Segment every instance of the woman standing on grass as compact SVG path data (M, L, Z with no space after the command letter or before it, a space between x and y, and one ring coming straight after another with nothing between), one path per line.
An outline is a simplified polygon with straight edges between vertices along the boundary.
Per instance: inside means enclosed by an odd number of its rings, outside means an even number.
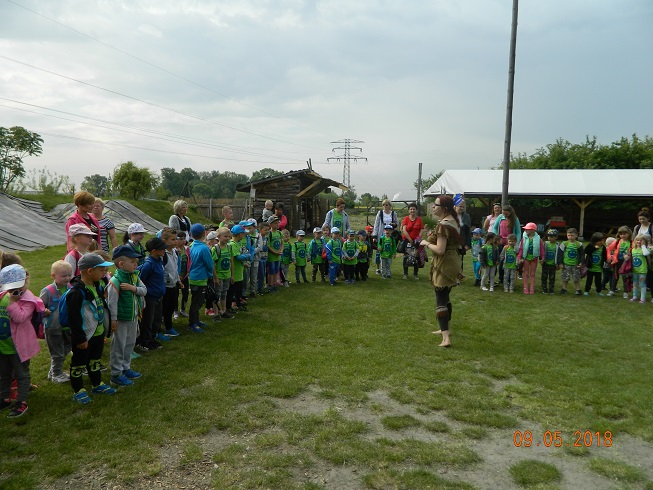
M347 213L344 211L346 206L344 199L338 198L335 205L335 208L327 212L324 223L323 223L322 227L328 226L330 228L336 227L344 233L350 229L349 219Z
M644 235L648 238L649 244L653 243L653 227L650 220L650 212L648 208L644 207L637 213L638 225L636 225L633 232L633 236ZM650 267L646 275L646 287L653 290L653 271Z
M110 218L103 215L105 207L105 203L101 198L96 198L92 209L93 215L97 220L100 226L100 245L102 250L108 253L119 245L116 236L115 229L115 225Z
M430 275L436 298L436 316L441 329L432 333L442 334L442 341L439 347L450 347L449 325L452 315L452 305L450 299L450 293L452 288L457 285L461 268L460 248L462 247L462 238L460 234L460 226L455 212L453 199L445 195L436 197L433 211L439 220L438 224L428 236L428 242L427 246L433 254Z
M409 265L412 265L414 270L414 280L418 279L419 262L418 259L418 247L420 243L419 237L424 227L422 220L417 214L417 204L412 202L409 206L409 215L404 218L401 224L401 230L406 252L404 254L403 265L404 273L403 278L407 280Z
M74 203L77 209L67 220L65 227L67 238L67 250L69 251L74 248L68 233L69 228L74 224L84 224L92 231L93 237L99 245L99 240L100 226L98 221L92 213L92 210L95 203L95 196L86 191L79 191L74 196Z
M186 215L188 211L188 203L182 200L177 200L173 205L174 214L170 216L168 226L173 229L179 231L183 231L186 235L186 242L190 242L190 233L191 221Z
M491 230L500 240L501 249L507 244L507 239L508 235L513 234L516 236L516 243L520 243L522 234L520 222L514 211L513 207L509 205L502 206L502 213L497 217ZM499 263L499 282L503 284L504 274L503 263Z

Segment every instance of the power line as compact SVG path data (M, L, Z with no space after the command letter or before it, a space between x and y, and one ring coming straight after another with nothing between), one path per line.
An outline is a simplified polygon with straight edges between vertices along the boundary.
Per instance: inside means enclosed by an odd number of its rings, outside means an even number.
M350 162L352 161L356 162L359 160L364 160L367 162L367 157L351 157L350 153L351 149L358 150L362 152L362 148L350 146L353 144L364 143L363 141L348 139L330 142L333 144L344 144L344 146L332 148L334 153L337 150L344 150L344 154L337 157L331 157L327 158L327 162L331 160L335 160L338 162L342 159L344 163L343 176L343 183L348 187L350 187Z
M244 133L263 138L305 148L315 149L323 151L323 149L300 144L287 141L238 128L178 110L169 108L131 96L70 77L8 57L0 55L0 58L37 70L78 83L100 90L132 100L174 113L233 130Z
M262 113L274 118L290 122L293 124L318 133L325 134L324 132L314 129L283 117L277 116L264 110L240 101L232 97L205 86L175 73L137 56L98 39L56 20L39 13L12 0L6 0L10 3L36 15L94 41L145 64L184 81L232 101L244 106Z

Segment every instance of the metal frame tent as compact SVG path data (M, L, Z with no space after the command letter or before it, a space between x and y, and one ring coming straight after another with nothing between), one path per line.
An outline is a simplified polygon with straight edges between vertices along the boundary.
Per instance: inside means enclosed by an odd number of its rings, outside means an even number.
M574 202L580 209L580 223L579 230L581 237L584 231L585 209L595 200L600 198L621 199L650 198L653 194L653 169L528 169L510 170L509 195L515 197L544 198L566 198ZM485 198L502 195L503 170L446 170L438 180L424 193L425 197L447 194L463 194L468 197Z

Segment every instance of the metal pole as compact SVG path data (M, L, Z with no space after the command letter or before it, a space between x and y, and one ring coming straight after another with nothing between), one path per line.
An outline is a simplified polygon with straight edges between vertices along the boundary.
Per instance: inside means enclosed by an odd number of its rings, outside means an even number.
M508 204L509 175L510 165L510 156L512 123L513 102L514 88L515 62L518 15L518 0L513 0L512 23L509 62L509 75L507 97L506 122L505 131L503 163L502 207Z
M418 182L417 191L417 200L416 202L418 206L418 213L419 215L419 211L422 197L422 163L421 161L418 165L418 179L417 184Z

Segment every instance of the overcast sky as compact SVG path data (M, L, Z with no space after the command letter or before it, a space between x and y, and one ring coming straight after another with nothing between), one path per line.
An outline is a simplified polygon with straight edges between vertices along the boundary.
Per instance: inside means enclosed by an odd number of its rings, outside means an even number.
M156 172L165 167L231 171L248 175L264 166L284 171L302 169L310 157L316 172L342 182L343 164L325 165L327 157L344 154L330 142L348 138L365 142L351 155L368 157L368 162L351 165L351 183L359 195L365 192L412 198L419 162L423 162L425 177L447 168L490 168L502 162L512 0L338 0L316 1L286 0L128 0L0 0L0 127L19 125L44 135L43 156L26 160L26 169L46 167L79 183L90 174L109 175L118 164L129 159ZM653 46L653 2L649 0L520 0L512 151L530 153L560 138L580 143L588 134L606 145L622 137L651 135L653 104L651 50Z

